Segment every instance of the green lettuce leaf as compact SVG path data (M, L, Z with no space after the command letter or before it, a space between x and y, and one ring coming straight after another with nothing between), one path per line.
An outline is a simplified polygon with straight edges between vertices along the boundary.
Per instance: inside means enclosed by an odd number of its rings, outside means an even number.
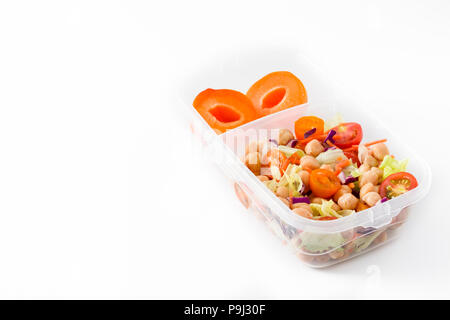
M355 248L355 252L359 252L369 247L372 242L376 239L378 235L384 231L385 230L378 230L380 231L373 232L373 233L359 238L354 240Z
M280 180L278 184L279 185L287 187L289 190L289 195L293 197L296 197L300 196L300 192L303 186L303 183L299 174L300 170L301 172L301 167L297 165L291 164L289 164L285 171L284 175L283 176Z
M300 234L301 242L301 247L306 250L310 252L316 253L326 251L339 247L345 243L345 240L341 233L325 234L304 232Z
M347 159L347 157L346 157L341 149L330 149L326 151L319 154L316 158L319 162L321 164L331 164L335 163L340 159Z
M305 154L301 149L293 148L281 145L277 148L282 152L289 158L292 154L296 153L301 157L303 157Z
M332 217L341 218L342 216L332 208L332 206L334 202L332 200L326 201L327 200L322 200L322 204L316 204L314 203L310 204L314 216L319 216L327 217L325 216Z
M341 114L339 113L338 113L330 119L326 120L324 124L324 132L326 132L331 129L337 126L342 123L344 123L344 120Z
M390 175L395 173L400 172L406 171L406 168L408 164L408 160L407 159L400 161L393 158L392 156L386 155L380 165L380 168L383 169L383 179L385 179Z
M357 211L353 210L339 210L341 211L336 212L340 215L344 217L347 216L354 214Z
M268 188L273 192L276 192L277 186L278 188L278 183L274 180L268 180L263 182L266 186Z

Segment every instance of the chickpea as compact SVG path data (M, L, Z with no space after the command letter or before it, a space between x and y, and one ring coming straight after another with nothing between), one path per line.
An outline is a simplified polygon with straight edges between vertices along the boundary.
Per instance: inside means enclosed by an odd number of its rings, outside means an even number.
M308 211L312 214L312 210L309 204L303 203L296 203L291 205L291 209L302 208Z
M377 167L373 167L372 169L371 167L371 171L377 174L378 178L378 182L381 182L383 179L383 173L384 173L383 169L381 169Z
M329 256L333 259L335 260L338 259L342 258L345 254L345 250L341 248L338 248L329 253Z
M245 165L256 175L260 175L260 171L261 167L260 157L259 153L255 152L250 152L245 158Z
M283 198L287 198L289 195L289 191L287 187L282 186L278 186L278 188L276 190L276 195Z
M359 201L353 194L349 193L345 193L339 198L338 203L340 207L344 210L352 210L356 209L357 206Z
M287 199L282 197L278 197L286 206L290 207L290 203Z
M379 177L377 172L371 170L362 174L360 178L360 187L361 187L368 183L372 183L373 185L377 185L378 183Z
M314 260L317 264L323 264L327 263L330 259L330 258L328 254L322 254L317 256L316 256Z
M305 155L300 159L300 163L302 167L302 168L306 168L312 170L318 169L320 166L320 165L319 161L315 158L311 156L307 155Z
M371 183L369 182L360 188L360 198L363 198L367 193L372 192L377 192L377 188Z
M279 145L286 145L290 140L294 139L294 136L290 130L286 129L279 129L278 137L278 141Z
M343 194L348 193L352 193L352 189L348 186L346 185L342 185L341 187L333 197L333 200L336 202L338 202L339 199Z
M295 214L299 215L306 218L311 218L313 217L312 213L307 210L308 209L300 208L296 208L292 210Z
M389 151L387 147L384 143L379 143L372 146L371 149L373 155L377 160L382 161L386 155L389 155Z
M313 139L306 145L305 150L306 154L316 157L325 150L323 146L318 140L314 139Z
M377 202L381 200L381 196L378 193L374 192L370 192L366 194L362 199L365 203L371 207L375 205L376 205Z
M359 167L359 170L361 174L362 174L366 172L370 171L370 166L368 164L364 163Z
M369 154L369 149L363 145L360 145L358 148L358 158L361 163L364 163L366 158Z
M298 174L300 177L306 189L310 188L309 187L309 182L310 176L309 172L305 170L301 170Z
M373 156L369 155L365 157L364 164L366 164L370 167L377 167L378 165L378 161Z
M330 165L326 164L322 164L320 168L321 169L323 169L328 170L333 172L334 171L332 167Z

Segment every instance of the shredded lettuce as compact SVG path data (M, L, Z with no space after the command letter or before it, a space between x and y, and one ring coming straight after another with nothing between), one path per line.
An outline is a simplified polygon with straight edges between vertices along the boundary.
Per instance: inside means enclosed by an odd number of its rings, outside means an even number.
M331 164L335 163L340 160L347 159L347 157L346 157L341 149L330 149L326 151L319 154L316 158L319 162L321 164Z
M310 204L310 206L313 211L313 215L321 217L334 217L338 218L342 217L341 215L337 213L333 208L332 210L332 205L335 203L331 200L327 201L326 200L322 200L322 204Z
M331 129L335 127L344 122L342 115L339 113L338 113L330 119L326 120L324 124L324 132L326 132Z
M274 180L268 180L263 182L266 186L268 188L273 192L276 192L277 186L278 188L278 183Z
M300 234L301 243L301 247L306 250L313 253L317 253L330 250L339 247L345 243L345 239L340 233L326 234L312 233L308 232L304 232Z
M270 168L272 176L275 180L280 180L282 178L282 174L280 168L276 166L271 166Z
M300 196L302 188L303 188L303 183L299 174L300 170L301 172L301 167L297 165L291 164L289 164L285 171L284 175L283 176L280 180L278 184L287 187L289 190L289 196L293 197L297 197Z
M355 213L355 210L339 210L341 211L336 212L340 215L344 217L347 216L351 215Z
M402 160L400 161L393 158L392 156L386 155L380 165L380 168L383 169L383 179L385 179L390 175L395 173L400 172L406 171L406 168L408 164L408 159Z
M357 178L362 175L361 174L359 170L356 165L352 162L349 166L345 167L342 171L344 172L345 177L347 177L351 176L355 178Z
M289 158L292 154L296 153L301 157L303 157L305 154L301 149L293 148L281 145L277 148L282 152Z
M314 203L310 204L315 219L318 219L322 217L334 217L339 218L351 215L351 214L355 213L355 210L343 210L335 211L332 207L332 206L334 202L331 200L325 201L327 200L322 200L322 204L318 204Z
M355 252L359 252L369 247L372 242L376 239L378 235L384 231L385 230L380 230L371 234L363 236L359 238L354 240L355 248Z
M362 175L361 174L361 173L358 168L354 168L350 173L350 175L356 178L357 178Z

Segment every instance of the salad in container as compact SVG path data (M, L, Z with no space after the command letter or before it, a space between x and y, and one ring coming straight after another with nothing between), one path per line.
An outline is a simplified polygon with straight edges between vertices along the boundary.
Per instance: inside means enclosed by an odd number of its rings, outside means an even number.
M206 71L184 92L184 100L189 106L192 132L203 141L204 147L221 155L215 161L231 181L237 196L244 206L253 212L306 264L313 267L326 267L360 255L394 239L409 217L408 208L427 194L431 183L430 169L421 157L387 129L382 123L353 101L337 95L320 80L310 64L304 62L295 54L280 55L279 53L244 57L220 68Z

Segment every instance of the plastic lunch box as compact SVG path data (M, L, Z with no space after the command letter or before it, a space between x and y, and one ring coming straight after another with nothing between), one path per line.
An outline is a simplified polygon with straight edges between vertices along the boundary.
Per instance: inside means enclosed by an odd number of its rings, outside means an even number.
M273 49L231 55L229 59L215 64L211 67L199 72L198 76L184 83L181 98L186 105L192 131L202 142L203 148L231 181L238 197L244 206L253 212L306 264L313 267L326 267L360 255L394 239L397 235L408 216L407 208L421 199L428 193L431 182L431 174L429 166L419 155L410 149L375 118L356 103L337 94L335 89L321 79L319 71L294 51ZM250 141L271 137L271 129L286 128L292 131L295 120L304 115L315 115L325 119L330 118L338 113L342 114L344 120L358 122L362 125L364 134L363 141L372 141L382 137L388 139L388 146L398 159L409 158L408 172L414 174L419 183L418 187L401 196L349 216L331 221L319 221L307 219L295 214L267 188L256 177L240 160L245 152L245 144ZM302 80L308 92L308 103L291 108L256 120L220 135L214 132L192 106L192 101L198 93L207 88L230 88L245 92L251 84L266 74L277 70L284 70L292 72ZM340 239L339 244L322 251L307 252L301 245L305 235L316 241L331 239Z

